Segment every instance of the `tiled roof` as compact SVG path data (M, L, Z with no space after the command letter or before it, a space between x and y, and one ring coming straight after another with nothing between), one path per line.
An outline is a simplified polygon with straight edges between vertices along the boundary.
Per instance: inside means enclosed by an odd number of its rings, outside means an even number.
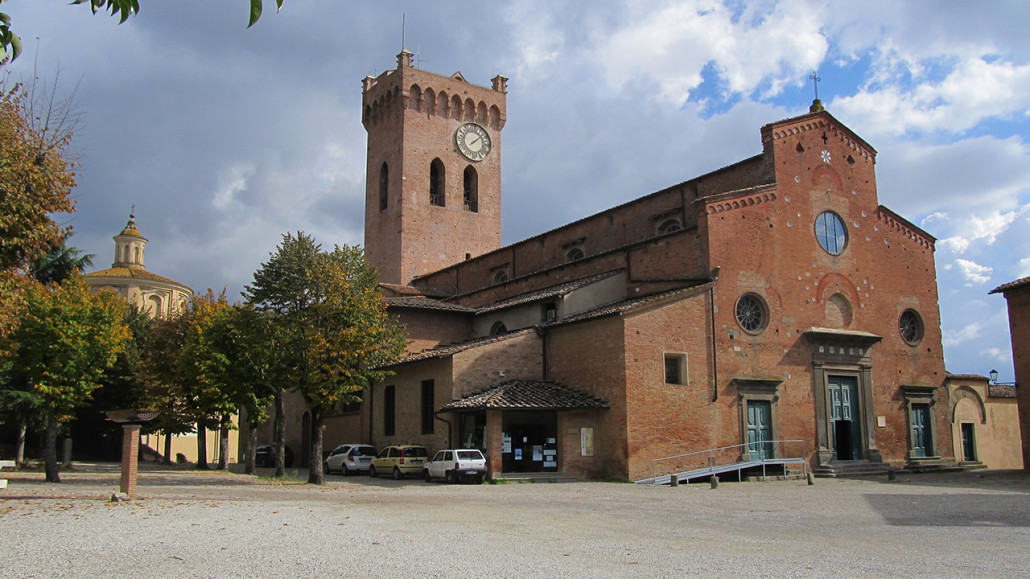
M945 375L947 379L966 380L980 380L987 381L990 379L986 376L975 374L957 374L949 372Z
M624 271L622 268L564 283L547 288L530 292L477 309L477 313L484 313L558 296L565 295L575 290L616 275Z
M403 285L380 282L381 287L400 295L415 296L421 296L422 294L418 289L408 285Z
M472 313L476 311L475 309L430 298L422 297L395 297L383 299L384 303L389 307L400 307L420 309L450 311L468 313Z
M1030 277L1026 277L1001 285L989 292L989 294L1002 293L1010 290L1023 288L1024 287L1030 286Z
M707 279L700 279L696 280L689 280L690 285L644 297L623 300L596 308L579 314L572 315L545 325L552 326L559 325L618 314L655 303L687 293L711 281Z
M107 269L86 274L84 277L89 278L100 278L104 277L111 278L116 278L135 279L162 282L186 287L180 283L175 281L149 272L143 269L137 268L117 267Z
M503 341L535 332L535 328L531 327L500 335L476 339L465 342L437 347L407 356L391 364L391 366L434 358L444 358L467 350L485 345Z
M1013 384L989 384L988 389L988 398L1017 398L1017 385Z
M601 398L587 394L555 382L532 380L508 380L445 405L441 410L523 409L536 410L563 410L593 408L609 408L609 403Z

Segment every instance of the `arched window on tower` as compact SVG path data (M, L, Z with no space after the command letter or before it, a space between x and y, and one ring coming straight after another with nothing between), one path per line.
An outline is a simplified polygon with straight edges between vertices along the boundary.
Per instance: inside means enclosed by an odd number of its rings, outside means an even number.
M430 168L430 201L431 205L445 207L445 173L443 163L437 158L432 161Z
M379 178L379 208L381 211L387 209L388 205L388 166L386 162L384 162L381 167Z
M138 264L140 264L142 260L141 259L140 247L136 246L134 249L134 258L133 263Z
M464 209L473 212L478 212L478 175L473 166L469 165L464 169L463 188L463 193Z

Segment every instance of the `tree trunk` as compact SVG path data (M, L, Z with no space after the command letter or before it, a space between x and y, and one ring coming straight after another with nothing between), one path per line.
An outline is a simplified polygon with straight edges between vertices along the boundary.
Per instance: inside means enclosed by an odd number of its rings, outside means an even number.
M57 451L57 438L58 422L52 411L47 414L44 454L46 481L58 483L61 482L58 472Z
M196 468L203 470L209 470L209 467L207 459L207 429L203 424L198 422L196 425L198 446L198 456Z
M275 408L276 412L275 423L275 441L276 453L275 478L281 478L285 476L285 448L286 428L285 423L284 390L278 389L275 396Z
M308 483L321 485L324 484L324 478L322 466L322 445L323 447L322 435L324 419L322 409L310 409L311 417L311 430L310 434L311 446L309 462L309 476Z
M70 468L72 461L72 445L73 441L70 435L64 438L62 442L62 462L61 466L65 468Z
M223 414L221 420L219 433L220 437L219 449L218 468L220 470L228 470L229 438L229 417L227 414Z
M15 456L16 464L20 465L24 463L24 456L27 427L26 423L21 423L19 426L16 443Z
M172 435L166 433L164 440L164 464L171 464L173 459L171 455L172 453Z
M255 456L257 444L258 434L257 430L259 425L255 422L251 422L249 426L246 449L246 455L244 460L245 466L245 473L253 475L255 472Z

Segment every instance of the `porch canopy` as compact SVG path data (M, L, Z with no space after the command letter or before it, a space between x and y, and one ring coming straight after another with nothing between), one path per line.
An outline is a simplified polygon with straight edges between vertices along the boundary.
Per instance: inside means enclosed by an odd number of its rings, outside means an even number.
M610 404L601 398L552 381L530 380L509 380L491 386L454 401L442 407L440 412L470 412L486 410L568 410L609 408Z

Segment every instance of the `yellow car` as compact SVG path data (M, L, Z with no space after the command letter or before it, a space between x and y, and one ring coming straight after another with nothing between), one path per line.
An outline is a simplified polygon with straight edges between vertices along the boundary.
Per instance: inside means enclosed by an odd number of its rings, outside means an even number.
M370 477L375 477L380 473L391 473L394 479L399 480L408 474L422 475L423 466L427 459L428 453L426 447L415 445L395 445L384 448L371 462L369 473Z

